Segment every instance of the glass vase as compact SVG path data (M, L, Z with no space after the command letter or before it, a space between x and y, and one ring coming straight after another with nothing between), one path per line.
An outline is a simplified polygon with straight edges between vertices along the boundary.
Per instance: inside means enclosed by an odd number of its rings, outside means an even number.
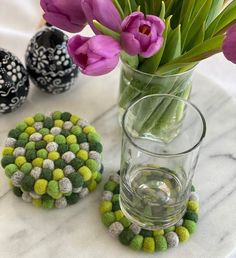
M133 68L123 61L122 63L120 78L120 84L118 104L119 108L119 119L120 124L124 113L131 104L140 99L148 95L157 94L170 94L181 98L185 100L189 99L192 87L192 76L194 69L189 70L183 73L174 74L162 76L142 72ZM143 129L147 134L158 135L160 141L169 142L173 140L178 133L184 113L184 104L175 105L172 101L159 101L153 100L141 107L139 111L143 113L142 119L145 119L142 122Z

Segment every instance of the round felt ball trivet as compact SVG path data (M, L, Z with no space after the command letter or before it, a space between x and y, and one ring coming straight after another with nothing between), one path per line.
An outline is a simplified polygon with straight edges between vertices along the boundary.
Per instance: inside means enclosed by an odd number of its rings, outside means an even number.
M140 228L139 226L130 222L124 215L120 208L119 201L119 190L120 179L119 172L111 176L105 184L101 202L99 208L101 215L101 221L108 229L111 236L117 238L122 245L128 246L134 250L148 252L146 253L162 252L168 249L177 247L181 243L188 241L191 235L196 231L199 211L199 199L198 195L195 191L194 187L192 187L191 192L187 206L187 209L182 219L175 225L164 230L148 230Z
M5 171L6 176L8 177L12 186L13 192L16 196L20 197L26 202L30 202L37 207L41 206L45 208L50 209L54 207L59 208L64 208L68 205L74 204L96 189L97 185L101 181L103 168L102 163L102 149L101 138L94 127L81 118L68 112L55 111L49 115L38 113L31 117L24 118L24 121L17 123L16 128L9 131L2 153L2 157L1 164ZM103 209L107 209L106 204Z

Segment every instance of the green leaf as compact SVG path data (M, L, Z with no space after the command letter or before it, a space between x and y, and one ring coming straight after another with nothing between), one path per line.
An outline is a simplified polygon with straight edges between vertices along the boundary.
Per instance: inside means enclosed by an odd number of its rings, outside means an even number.
M97 21L95 20L93 20L93 23L96 29L97 29L104 34L110 36L119 41L120 40L120 36L119 33L116 32L106 27Z
M112 1L114 5L118 11L122 19L126 18L125 17L123 10L118 0L112 0Z
M173 15L173 13L172 8L175 2L175 0L167 0L166 2L165 0L166 10L166 15L168 16Z
M163 74L167 73L172 70L179 69L177 68L183 67L191 63L197 62L209 57L210 56L215 54L221 52L224 39L224 35L218 35L196 46L181 56L177 58L162 66L157 70L157 74Z
M150 0L149 3L149 14L156 15L158 15L160 12L162 4L162 1L160 0Z
M185 31L187 31L186 28L187 27L189 26L192 14L195 4L195 0L190 0L192 1L186 0L184 0L182 5L181 16L180 14L180 19L179 23L182 25L182 32ZM182 38L183 36L185 37L184 33L183 35L182 33Z
M211 7L212 1L213 0L203 0L206 2L202 5L196 4L194 9L193 14L191 18L191 22L187 28L186 26L186 31L183 32L184 36L182 43L182 51L184 52L189 50L186 46L191 45L188 43L192 42L194 44L189 48L191 48L196 45L194 39L195 38L202 27L207 18L208 13ZM198 2L199 1L195 2L198 3Z
M165 30L163 34L164 41L163 44L162 48L159 51L159 52L155 54L155 55L150 58L146 59L143 63L140 68L141 71L148 73L155 73L159 65L163 55L164 50L166 45L168 33L170 29L170 21L172 17L173 16L170 16L166 19L165 24Z
M168 62L181 55L181 25L179 25L179 26L174 29L176 30L171 30L168 36L168 37L164 51L161 61L161 64L164 64Z
M138 67L139 63L139 59L137 55L135 56L131 56L126 53L127 52L122 51L121 53L121 57L122 61L126 63L130 66L135 69Z
M159 16L163 21L165 17L165 4L163 0L161 3L161 8Z
M224 33L227 28L233 23L236 22L236 2L235 0L229 4L215 19L209 26L207 29L205 37L205 39L208 39L218 34L219 33Z
M209 13L208 16L206 24L206 27L208 27L208 26L219 14L223 8L224 2L224 0L213 0L211 8Z

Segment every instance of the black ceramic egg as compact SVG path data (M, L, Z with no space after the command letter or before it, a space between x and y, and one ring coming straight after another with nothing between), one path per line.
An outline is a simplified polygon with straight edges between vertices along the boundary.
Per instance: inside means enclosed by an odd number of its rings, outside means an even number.
M4 49L0 48L0 113L8 113L16 109L24 103L28 94L29 88L29 84L28 75L26 70L19 59L10 52Z
M66 45L68 38L66 34L59 30L53 27L46 27L37 33L31 40L28 46L26 53L26 65L31 79L35 85L43 91L49 93L53 94L57 94L62 93L70 89L73 84L78 73L78 68L73 62L68 53Z

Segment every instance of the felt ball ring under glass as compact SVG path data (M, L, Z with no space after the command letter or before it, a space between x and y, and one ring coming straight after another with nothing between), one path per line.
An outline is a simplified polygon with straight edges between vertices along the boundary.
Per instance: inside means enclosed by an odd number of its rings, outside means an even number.
M148 229L161 229L169 227L178 222L182 217L186 210L187 201L191 190L192 180L197 162L199 153L200 145L206 133L206 125L204 117L198 109L194 105L187 101L178 97L170 95L163 95L154 94L145 97L139 100L129 107L124 115L122 123L123 134L121 164L120 206L123 212L128 219L142 227ZM149 129L148 124L143 124L152 113L158 105L166 105L165 115L159 119L155 131ZM163 133L171 133L172 129L177 132L175 138L170 142L161 141ZM176 117L166 120L166 112L172 114L173 108L176 109Z

